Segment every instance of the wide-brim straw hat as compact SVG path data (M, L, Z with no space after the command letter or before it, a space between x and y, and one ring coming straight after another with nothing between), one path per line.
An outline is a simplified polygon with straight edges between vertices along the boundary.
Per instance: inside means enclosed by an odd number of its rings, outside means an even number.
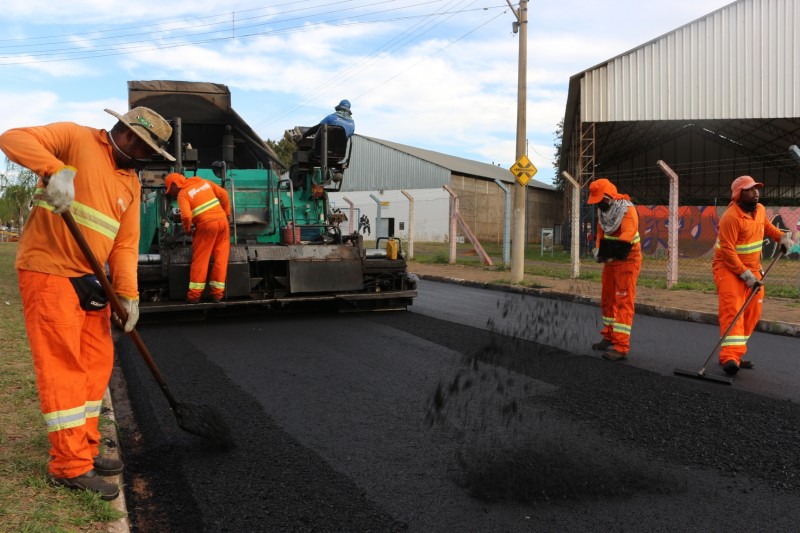
M109 109L104 110L114 116L135 133L149 146L157 153L170 161L176 161L175 157L164 149L172 134L172 128L166 120L160 115L151 109L146 107L140 106L132 109L123 115Z

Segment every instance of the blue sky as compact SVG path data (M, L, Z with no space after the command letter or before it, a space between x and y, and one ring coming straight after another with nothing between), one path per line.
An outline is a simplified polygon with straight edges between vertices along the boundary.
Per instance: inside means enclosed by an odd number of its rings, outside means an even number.
M0 129L67 120L109 129L116 120L102 109L127 110L127 81L165 79L223 83L231 89L234 109L265 139L279 139L287 128L314 125L343 98L351 100L357 133L507 167L515 161L518 37L510 31L515 18L505 0L250 0L228 3L206 0L185 0L123 2L104 0L4 0L0 20L4 30L0 45ZM727 0L673 0L653 3L636 0L529 2L527 105L528 154L540 171L535 179L551 182L554 132L563 116L569 77L731 3Z

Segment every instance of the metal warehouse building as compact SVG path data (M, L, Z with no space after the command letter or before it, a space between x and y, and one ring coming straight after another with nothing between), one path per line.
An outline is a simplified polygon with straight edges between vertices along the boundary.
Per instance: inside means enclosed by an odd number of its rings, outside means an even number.
M766 183L761 202L770 205L798 205L800 201L800 165L790 156L789 147L800 142L800 0L739 0L636 48L571 77L564 120L560 166L583 184L597 177L608 177L639 204L666 204L668 200L668 179L655 164L661 159L679 174L682 205L726 205L730 198L730 182L736 177L747 173Z
M414 240L440 242L448 238L450 194L442 188L447 185L458 195L462 217L482 242L503 242L506 198L500 183L511 191L514 178L509 169L356 134L351 137L352 155L340 192L330 194L332 205L346 213L351 203L356 209L355 224L365 215L370 223L368 236L390 236L408 238L410 200L400 191L408 193L414 200ZM558 232L564 219L562 193L550 185L532 179L527 186L528 242L538 242L542 228L552 228ZM362 225L359 229L366 234Z

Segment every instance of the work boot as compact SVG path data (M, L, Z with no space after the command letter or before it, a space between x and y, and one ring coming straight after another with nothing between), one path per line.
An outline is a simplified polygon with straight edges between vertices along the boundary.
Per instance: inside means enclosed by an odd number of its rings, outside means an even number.
M612 343L610 340L603 338L602 340L592 345L592 349L595 350L601 351L605 351L612 347Z
M212 295L211 298L212 302L217 303L221 302L223 298L223 296L221 295Z
M190 304L196 304L200 302L200 298L188 298L187 296L186 302Z
M93 469L84 474L71 478L59 478L52 475L48 474L50 480L53 484L66 487L75 490L84 490L97 493L102 500L109 501L115 499L119 494L119 487L115 484L104 481Z
M740 368L736 361L731 360L723 364L723 369L726 374L732 376L736 375Z
M101 476L110 476L119 474L123 472L124 466L123 462L121 460L109 457L104 457L100 455L93 458L93 467L95 472Z
M627 359L627 354L620 352L615 348L611 348L603 354L603 358L612 361L623 360Z
M754 364L752 361L743 359L740 361L739 368L742 369L750 369L754 368Z

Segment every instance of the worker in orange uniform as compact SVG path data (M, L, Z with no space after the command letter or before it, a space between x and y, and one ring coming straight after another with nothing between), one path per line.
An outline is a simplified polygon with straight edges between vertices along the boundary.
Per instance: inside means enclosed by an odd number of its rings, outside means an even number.
M121 474L124 464L116 458L101 456L98 421L102 400L112 372L114 354L108 299L60 214L69 210L98 261L109 266L113 287L128 315L124 330L130 333L139 319L137 273L141 188L135 168L157 154L169 160L175 159L164 150L173 128L156 112L140 106L123 115L107 110L119 120L109 132L68 122L8 130L0 136L0 148L10 159L41 176L17 251L16 264L28 339L33 360L40 403L51 445L48 477L54 484L98 493L104 501L118 496L120 488L100 477Z
M592 345L593 349L604 351L603 357L613 361L627 359L629 351L637 281L641 267L642 259L637 212L628 195L619 194L616 187L607 179L601 178L590 183L588 204L599 206L598 227L593 256L597 262L604 263L602 275L601 304L602 317L604 326L601 332L603 339L599 342Z
M196 176L188 178L178 173L170 173L164 181L168 195L177 196L183 230L186 235L192 235L192 224L194 224L192 261L187 299L188 303L198 303L206 287L210 259L213 253L214 260L209 282L211 300L220 303L224 295L230 245L230 223L231 211L229 196L226 190L211 181Z
M755 181L751 176L741 176L733 180L731 201L719 222L718 235L712 268L718 295L718 316L721 335L731 326L732 321L744 304L751 290L757 290L762 283L760 258L765 234L778 243L782 254L788 254L794 244L789 235L782 232L767 219L765 209L759 202L759 191L764 185ZM747 342L761 316L763 293L752 300L721 343L719 360L726 374L735 375L740 368L753 368L753 362L744 358Z

